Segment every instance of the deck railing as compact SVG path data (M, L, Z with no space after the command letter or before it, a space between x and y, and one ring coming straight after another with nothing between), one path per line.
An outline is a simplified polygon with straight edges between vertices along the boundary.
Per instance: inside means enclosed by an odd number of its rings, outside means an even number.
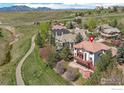
M85 61L82 59L76 56L74 58L78 64L79 63L81 65L82 65L90 69L94 70L95 69L93 65L91 60Z

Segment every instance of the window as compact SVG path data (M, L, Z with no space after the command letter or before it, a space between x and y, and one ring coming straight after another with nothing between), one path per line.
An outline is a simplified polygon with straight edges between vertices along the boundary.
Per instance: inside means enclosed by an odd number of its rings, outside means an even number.
M102 53L99 53L98 56L102 56Z
M73 55L77 56L76 53Z
M87 54L86 52L85 55L85 59L86 61Z
M61 31L56 33L58 34L56 35L61 36L62 35Z
M90 52L91 55L94 53Z
M90 56L89 60L93 61L91 57Z

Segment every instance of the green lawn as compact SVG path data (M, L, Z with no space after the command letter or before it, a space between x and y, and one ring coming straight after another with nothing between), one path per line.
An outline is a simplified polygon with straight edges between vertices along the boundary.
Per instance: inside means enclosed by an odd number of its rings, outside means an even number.
M24 80L27 86L28 85L67 85L70 84L59 75L55 72L54 71L54 70L48 67L46 67L46 63L42 61L39 55L38 48L36 47L34 51L32 53L26 60L22 67L22 75Z

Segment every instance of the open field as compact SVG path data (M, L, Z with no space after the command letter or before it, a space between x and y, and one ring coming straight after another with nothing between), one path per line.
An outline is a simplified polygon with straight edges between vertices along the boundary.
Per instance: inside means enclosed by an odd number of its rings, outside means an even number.
M9 47L8 46L11 39L11 35L10 34L7 30L3 29L0 31L2 32L2 36L0 38L0 65L3 65L5 62L6 56L9 50Z
M17 23L31 22L38 21L47 20L62 19L72 18L74 15L75 14L71 11L62 11L58 12L60 11L56 12L51 12L53 11L49 12L11 12L5 13L7 12L3 13L0 13L0 20L4 23L8 23L12 24Z
M55 72L54 71L54 70L46 66L46 63L42 60L41 59L39 55L38 48L36 47L34 51L27 59L24 64L22 68L22 74L26 85L66 85L70 84L59 75Z
M2 66L0 66L0 84L4 84L5 86L5 84L10 85L16 84L15 76L15 72L16 66L21 58L23 57L29 48L30 46L30 40L33 34L34 32L35 34L36 27L34 26L17 26L19 27L15 27L16 31L20 36L19 40L13 45L11 51L10 49L11 53L11 58L10 62Z

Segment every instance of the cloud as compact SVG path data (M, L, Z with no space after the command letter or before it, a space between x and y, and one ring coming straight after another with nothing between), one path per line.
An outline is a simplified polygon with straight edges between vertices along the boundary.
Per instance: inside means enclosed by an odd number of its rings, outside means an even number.
M71 4L57 3L12 3L8 4L10 3L3 4L5 3L0 3L0 7L7 7L17 5L15 6L20 6L24 5L32 8L45 7L51 8L54 9L72 9L70 8L77 9L93 9L97 6L101 6L106 7L115 5L124 6L124 4L123 3L119 4L109 3L93 3L79 4Z
M52 3L50 4L46 3L48 4L44 3L46 4L13 4L18 6L25 5L29 7L35 8L40 7L48 7L54 9L68 9L73 8L78 9L91 8L96 8L93 6L82 5L76 4L58 4Z
M0 3L58 3L71 4L80 4L93 3L115 3L113 4L120 3L124 3L124 0L0 0Z
M113 3L93 3L79 4L70 4L56 3L22 3L24 4L20 3L22 4L19 3L17 4L13 4L19 6L23 5L34 8L41 7L46 7L54 9L71 9L69 8L78 9L93 9L97 6L102 6L106 8L107 7L115 5L124 6L124 4L122 3L117 3L119 4L115 3L117 4Z

